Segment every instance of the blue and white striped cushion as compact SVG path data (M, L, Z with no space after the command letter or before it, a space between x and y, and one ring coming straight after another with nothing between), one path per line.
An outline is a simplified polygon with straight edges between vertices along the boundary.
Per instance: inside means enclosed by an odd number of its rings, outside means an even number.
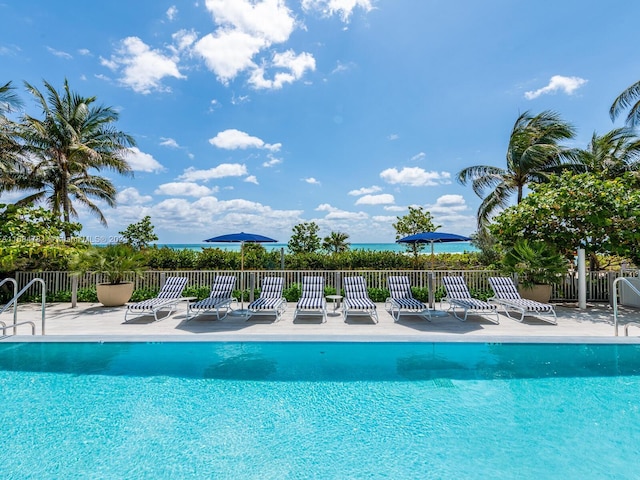
M521 297L517 290L517 289L511 278L505 277L490 277L489 280L491 286L495 293L496 297L500 299L517 300L521 300Z
M251 310L275 310L282 302L283 279L279 277L266 277L263 281L260 297L249 304L248 308Z
M186 277L168 277L166 281L161 290L157 296L158 299L171 299L180 298L188 280Z
M554 307L550 304L542 303L532 300L520 298L521 297L511 278L507 277L490 277L489 281L494 291L497 298L505 301L505 303L534 312L554 312Z
M364 278L359 276L354 277L344 277L345 300L344 301L348 309L357 309L366 310L375 309L376 305L371 300L368 295Z
M233 288L235 287L236 280L235 276L229 275L231 276L217 276L214 281L211 290L209 297L214 298L228 298L232 297Z
M304 276L302 282L302 289L301 296L297 304L297 309L309 309L322 310L325 304L324 293L324 278L319 276Z

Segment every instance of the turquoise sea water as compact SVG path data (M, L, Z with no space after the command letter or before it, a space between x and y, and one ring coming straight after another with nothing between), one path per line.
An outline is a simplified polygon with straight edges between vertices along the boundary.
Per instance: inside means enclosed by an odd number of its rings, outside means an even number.
M225 250L240 251L240 245L236 243L199 243L197 244L158 244L158 247L167 247L175 249L186 249L199 250L203 248L220 248ZM397 252L406 252L405 245L394 243L354 243L350 245L350 250L386 251ZM478 251L475 247L468 242L455 242L451 243L434 243L434 253L460 253ZM266 243L262 245L269 251L276 249L287 248L287 243ZM430 253L430 247L428 244L423 251L425 253Z
M213 478L227 479L370 478L613 479L638 478L636 460L640 454L640 345L552 345L397 343L0 343L1 478L143 478L156 479Z

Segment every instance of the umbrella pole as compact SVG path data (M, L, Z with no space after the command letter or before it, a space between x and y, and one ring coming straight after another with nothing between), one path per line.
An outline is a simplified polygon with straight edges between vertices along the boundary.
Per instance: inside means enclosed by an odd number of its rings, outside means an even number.
M242 312L244 310L243 301L244 289L245 285L244 276L244 242L241 242L241 308Z
M429 309L435 309L434 282L434 243L435 242L431 241L431 271L428 276L429 301Z
M435 310L435 272L434 270L435 266L434 241L431 241L431 271L429 275L429 307L432 316L447 316L448 314L440 310Z

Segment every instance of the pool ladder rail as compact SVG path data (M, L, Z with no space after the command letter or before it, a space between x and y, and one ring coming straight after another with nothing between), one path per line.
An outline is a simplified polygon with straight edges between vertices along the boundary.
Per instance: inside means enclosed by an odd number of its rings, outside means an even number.
M0 321L0 328L2 331L2 337L7 336L7 330L13 329L13 335L17 335L17 326L30 325L32 335L36 335L36 326L34 321L26 321L18 322L17 316L18 314L18 300L32 285L37 283L42 286L41 305L41 334L45 336L45 322L46 300L46 285L43 279L37 278L33 279L24 287L19 291L16 280L12 278L7 278L0 281L0 286L9 283L13 283L13 298L5 305L0 310L0 315L13 306L13 323L8 324L4 321Z
M618 284L623 283L628 286L631 291L640 297L640 292L628 279L623 277L618 277L613 282L612 296L613 294L612 303L613 307L614 323L614 328L615 336L618 336ZM625 325L624 332L625 336L628 336L628 330L630 326L636 326L640 327L640 322L631 322Z

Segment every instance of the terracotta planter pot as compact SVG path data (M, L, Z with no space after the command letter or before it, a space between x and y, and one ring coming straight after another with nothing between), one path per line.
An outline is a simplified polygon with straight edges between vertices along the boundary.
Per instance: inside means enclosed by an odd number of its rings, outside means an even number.
M101 283L96 286L98 299L105 307L121 306L130 300L134 289L134 283L132 282L123 283L114 285L106 283Z
M528 288L518 287L518 290L522 298L528 299L536 301L543 303L547 303L550 301L552 286L550 285L542 285L538 284Z

